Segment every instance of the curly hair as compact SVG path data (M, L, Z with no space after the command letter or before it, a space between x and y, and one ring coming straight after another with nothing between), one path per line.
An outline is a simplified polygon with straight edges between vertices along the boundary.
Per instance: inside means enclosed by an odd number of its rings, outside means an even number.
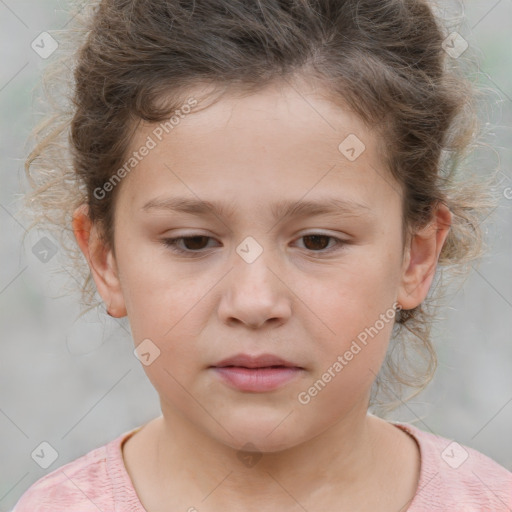
M35 146L25 162L32 190L27 199L35 219L33 224L54 230L67 252L73 275L78 275L84 303L92 307L97 299L90 272L72 236L71 219L75 207L87 203L91 220L100 226L104 242L112 247L115 203L120 186L100 199L96 193L126 161L139 122L162 122L183 105L191 89L200 84L211 85L213 93L244 89L253 94L274 81L302 78L322 84L332 100L349 107L383 139L386 149L386 167L403 189L403 230L406 237L431 221L434 209L441 202L449 208L454 219L436 269L436 279L426 300L416 308L398 312L387 358L374 384L370 404L389 410L400 403L403 387L421 391L433 376L437 361L430 336L435 310L447 285L444 276L464 276L483 251L481 221L494 203L487 190L489 182L467 175L465 163L478 131L477 91L456 60L448 56L442 46L447 34L427 0L138 0L96 0L77 10L69 28L56 34L60 41L62 57L47 68L44 81L47 116L33 132Z

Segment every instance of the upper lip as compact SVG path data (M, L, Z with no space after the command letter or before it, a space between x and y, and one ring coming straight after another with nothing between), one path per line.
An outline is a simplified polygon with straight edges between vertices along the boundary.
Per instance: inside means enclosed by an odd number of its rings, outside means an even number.
M211 366L219 367L233 366L251 368L259 368L275 366L295 367L302 368L296 364L281 358L275 355L271 354L252 355L240 353L218 362Z

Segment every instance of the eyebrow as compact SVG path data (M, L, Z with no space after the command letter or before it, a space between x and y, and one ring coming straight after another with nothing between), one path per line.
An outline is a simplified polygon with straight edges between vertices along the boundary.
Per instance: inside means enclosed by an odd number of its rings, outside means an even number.
M314 201L297 200L299 201L282 200L271 205L270 210L274 219L282 220L293 217L301 217L318 215L353 216L368 214L375 215L368 205L351 200L332 197L321 197ZM141 209L145 211L160 210L204 216L216 216L226 218L233 217L237 209L234 205L215 201L208 201L183 197L169 197L167 198L155 198L149 201Z

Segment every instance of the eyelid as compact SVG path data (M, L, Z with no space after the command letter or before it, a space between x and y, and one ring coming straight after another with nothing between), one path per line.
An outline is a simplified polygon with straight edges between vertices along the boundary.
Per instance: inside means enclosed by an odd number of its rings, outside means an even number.
M209 249L203 249L194 251L180 248L178 244L180 241L193 238L199 238L201 237L209 239L207 243L215 238L205 234L187 234L179 236L163 238L161 241L165 247L169 248L172 252L193 257L203 255L207 253Z
M328 238L334 240L334 244L329 248L317 251L305 249L304 250L313 255L319 255L316 257L322 257L322 254L326 256L333 252L341 250L344 246L349 244L350 242L347 240L331 234L314 231L312 232L308 232L297 237L295 240L296 241L306 237L315 236L323 236Z

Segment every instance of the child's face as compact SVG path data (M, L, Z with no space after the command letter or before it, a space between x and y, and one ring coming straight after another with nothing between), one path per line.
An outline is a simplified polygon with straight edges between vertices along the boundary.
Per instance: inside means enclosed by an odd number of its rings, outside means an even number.
M164 417L189 421L205 434L237 449L250 441L261 450L273 451L296 445L315 436L342 419L365 415L370 389L386 353L393 322L393 305L397 300L407 308L422 302L416 291L408 295L404 289L414 285L410 270L416 261L426 265L422 253L411 259L407 248L403 256L400 188L385 168L377 137L355 116L306 91L273 88L246 98L227 97L205 110L185 116L174 129L159 142L153 133L157 125L141 126L131 149L137 150L151 138L157 143L122 182L116 207L115 240L116 257L108 256L111 267L95 278L105 302L119 313L127 312L136 346L148 339L160 349L160 355L144 369L161 398ZM222 379L215 363L240 353L252 355L272 354L303 368L289 371L290 378L269 391L240 389ZM176 211L164 206L179 197L191 201L206 201L224 206L223 214L207 209L202 215ZM313 202L332 211L289 216L273 215L274 206L282 202ZM165 244L165 238L208 237L177 242L189 254L178 254ZM338 146L352 133L366 145L363 153L351 137L339 150ZM339 208L328 206L331 200L341 201ZM418 290L427 293L429 281ZM317 391L309 389L320 379ZM335 238L346 243L337 246Z

